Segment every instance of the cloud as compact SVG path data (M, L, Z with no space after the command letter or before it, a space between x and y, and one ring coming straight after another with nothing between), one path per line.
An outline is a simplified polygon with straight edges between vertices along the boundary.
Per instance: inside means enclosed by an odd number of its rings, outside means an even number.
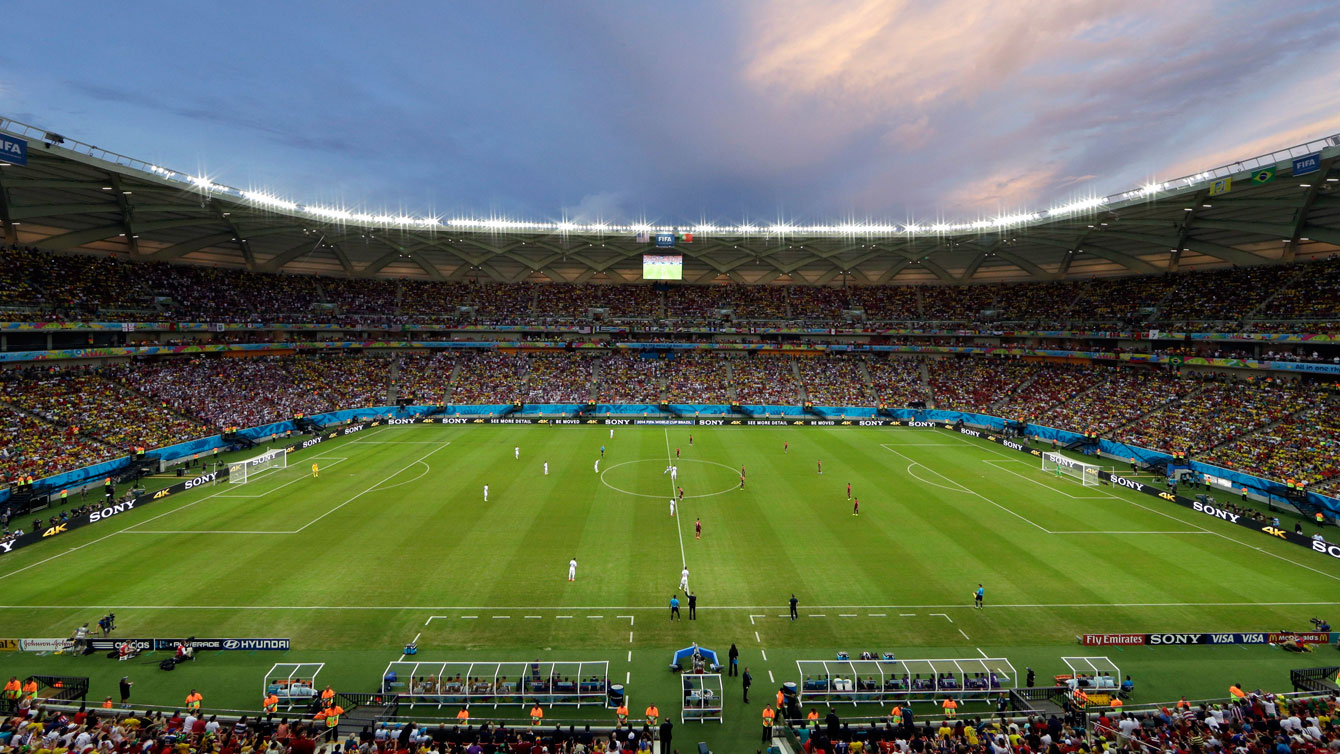
M787 1L754 5L756 29L745 32L742 81L788 114L789 128L800 130L815 119L829 124L831 142L864 142L869 131L879 134L875 147L854 165L809 165L815 173L845 170L849 178L837 200L870 211L906 208L910 214L993 212L999 207L1036 209L1084 193L1111 193L1142 183L1193 153L1198 161L1185 173L1207 167L1205 159L1232 151L1238 156L1291 143L1303 132L1326 132L1340 117L1333 107L1340 24L1325 3L1301 3L1286 8L1239 3L1051 2L980 3L973 0L860 0L856 2ZM1287 79L1307 106L1272 94Z
M602 191L584 195L576 205L563 207L563 216L567 221L579 223L616 222L629 218L626 202L628 197L621 191Z

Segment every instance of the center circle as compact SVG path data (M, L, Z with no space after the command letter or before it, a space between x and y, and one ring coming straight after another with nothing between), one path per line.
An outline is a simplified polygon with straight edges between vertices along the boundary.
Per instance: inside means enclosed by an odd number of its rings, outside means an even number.
M618 469L635 465L658 464L662 471L669 463L664 459L640 459L613 464L600 473L601 483L618 492L635 496L665 499L672 497L675 487L682 486L686 488L685 499L710 497L738 490L739 471L730 466L714 461L695 459L681 459L675 463L679 466L679 482L672 484L669 480L669 473L663 473L663 481L657 482L667 486L670 490L662 494L654 494L634 491L620 487L610 482L607 476ZM709 481L705 484L721 488L714 491L696 494L687 494L689 490L705 477ZM685 484L685 468L686 464L702 464L709 467L702 472L696 472L688 477L689 483ZM611 475L618 482L620 474ZM717 471L718 467L726 471Z

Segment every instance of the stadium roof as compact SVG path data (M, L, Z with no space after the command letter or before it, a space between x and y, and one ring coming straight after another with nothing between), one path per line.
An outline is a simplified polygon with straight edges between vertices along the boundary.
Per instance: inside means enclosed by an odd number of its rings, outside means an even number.
M1044 211L960 223L804 226L599 226L473 218L452 219L373 215L343 208L309 207L259 192L238 190L102 149L23 123L0 117L0 131L28 140L27 164L0 168L0 213L7 239L48 249L120 254L129 258L337 276L501 281L634 282L641 278L641 255L657 249L634 238L638 232L674 231L694 233L693 241L675 246L684 255L686 282L850 284L969 283L1155 273L1197 267L1261 264L1340 252L1340 134L1193 175ZM1293 160L1316 154L1318 171L1295 176ZM1260 170L1274 170L1269 181L1253 180Z

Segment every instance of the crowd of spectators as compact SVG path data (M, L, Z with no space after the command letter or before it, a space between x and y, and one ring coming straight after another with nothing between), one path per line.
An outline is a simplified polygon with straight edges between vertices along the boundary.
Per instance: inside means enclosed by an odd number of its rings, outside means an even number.
M463 356L457 361L456 374L452 384L448 403L501 405L524 399L528 393L526 363L511 354L499 352L476 352Z
M444 402L446 390L454 368L456 356L450 351L441 351L434 353L418 353L395 356L399 360L396 384L398 400L408 399L416 404L429 405Z
M122 452L111 455L123 455L137 447L154 448L175 444L207 434L206 428L199 422L176 413L167 406L125 388L112 378L108 370L89 368L62 369L33 368L7 371L0 375L0 388L4 401L28 414L49 421L71 435L87 435Z
M914 358L892 356L888 358L875 358L866 362L874 395L878 403L891 408L901 408L913 404L927 405L931 397L929 389L922 379L923 362Z
M872 397L863 369L863 359L837 356L820 356L796 359L796 364L809 401L816 406L871 406L877 403Z
M559 724L513 728L503 724L455 720L452 724L380 723L337 737L309 718L266 715L221 718L201 711L143 712L106 709L49 710L41 703L32 705L25 701L18 710L7 713L0 725L0 754L19 752L68 754L147 752L190 754L401 754L614 754L652 751L658 732L648 725L593 729L588 725ZM673 725L659 727L667 732Z
M1107 377L1111 369L1079 365L1066 365L1047 364L1036 366L1032 371L1031 380L1011 393L1009 397L993 409L998 415L1017 421L1033 421L1047 413L1051 408L1069 402L1077 396L1090 391Z
M750 322L843 324L845 309L861 308L870 322L989 324L1006 322L1050 329L1086 325L1106 326L1279 331L1331 331L1340 327L1340 256L1318 261L1119 278L963 285L693 285L515 283L332 278L158 262L129 261L121 257L48 253L31 247L0 247L0 314L18 320L167 320L200 322L353 323L534 324L554 319L587 320L591 309L606 309L613 318L658 319L712 323L724 319L719 310L730 310L732 318ZM1310 324L1284 324L1289 320L1311 320Z
M525 399L525 403L542 404L585 404L593 399L595 356L578 352L538 353L520 357L526 361L527 379L528 388Z
M253 752L257 754L317 754L319 734L310 723L298 722L290 723L287 717L244 717L220 721L216 716L193 712L122 712L114 715L108 710L89 711L83 706L72 712L47 710L41 704L8 714L0 726L0 752L67 752L74 754L93 752Z
M930 401L930 407L990 414L1078 432L1088 432L1156 451L1195 453L1201 461L1268 478L1306 480L1315 491L1340 489L1340 428L1330 394L1297 381L1273 379L1233 380L1223 375L1140 366L1085 366L966 356L929 359L830 354L792 357L753 352L739 353L670 351L651 358L618 349L602 352L579 350L543 352L328 353L226 358L202 356L91 367L10 369L0 373L0 476L47 475L126 455L137 447L156 448L214 434L228 427L248 427L336 410L389 405L393 386L397 397L418 404L502 404L687 403L796 406L806 399L818 406L901 406Z
M1143 367L1111 368L1093 367L1094 373L1102 376L1102 384L1088 391L1073 395L1065 401L1054 405L1036 421L1040 424L1075 432L1105 435L1133 421L1166 403L1187 394L1194 386L1191 381L1182 379L1166 371Z
M35 417L24 414L0 404L0 484L11 482L20 475L31 475L40 478L94 464L123 454L77 433L71 427L61 427Z
M341 409L386 405L388 360L342 354L307 356L266 356L230 359L198 358L112 366L107 372L124 385L181 414L200 418L210 429L194 436L216 433L226 427L248 427Z
M921 319L921 296L929 290L926 286L855 286L848 289L851 307L863 310L867 321L873 322L912 321Z
M1292 416L1288 416L1275 425L1217 447L1199 459L1205 462L1249 474L1275 479L1294 479L1308 484L1311 489L1324 492L1340 483L1340 418L1333 403L1320 400L1316 405Z
M929 383L937 409L985 413L990 412L995 404L1006 399L1034 373L1037 367L1033 365L999 359L986 359L962 357L929 360Z
M660 358L644 358L637 353L627 353L615 352L600 361L597 392L599 403L659 404L662 398L661 380L665 370L665 360Z
M660 316L660 293L650 285L573 284L556 283L537 287L536 292L535 313L546 317L589 318L591 309L604 309L611 318L650 318Z
M984 320L986 311L994 311L996 294L1000 286L977 284L962 286L927 286L921 292L921 307L920 318L931 321L944 321L975 322Z
M730 360L738 402L744 405L798 405L800 401L800 384L793 374L793 358L759 354L755 353Z
M1123 442L1160 451L1196 453L1207 451L1234 437L1248 433L1318 404L1321 398L1319 393L1287 383L1267 380L1235 381L1206 379L1196 391L1171 402L1117 432L1115 438Z
M1196 272L1174 276L1174 284L1160 307L1160 319L1178 321L1226 320L1237 319L1255 310L1278 291L1284 290L1300 268L1290 266L1264 265L1260 266Z
M667 360L667 392L671 403L728 404L732 400L726 360L717 354L687 353L671 353L672 358Z
M1274 295L1262 309L1251 313L1255 317L1264 318L1328 320L1334 326L1340 306L1340 255L1318 261L1311 261L1282 268L1281 272L1293 272L1295 276L1277 289Z
M1340 749L1340 734L1334 724L1338 710L1336 697L1288 698L1259 690L1249 693L1234 683L1229 702L1193 705L1185 700L1150 711L1124 714L1120 710L1102 712L1093 723L1093 732L1112 749L1123 752L1231 752L1283 754L1322 754Z

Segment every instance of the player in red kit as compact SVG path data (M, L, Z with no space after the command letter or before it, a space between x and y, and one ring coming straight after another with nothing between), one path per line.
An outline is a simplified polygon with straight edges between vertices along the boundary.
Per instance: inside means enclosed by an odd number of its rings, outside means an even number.
M679 488L678 486L678 497L681 502L684 498L684 491L681 485Z
M851 485L849 481L846 488L847 499L852 499Z
M739 489L743 490L745 486L745 476L741 474L740 479L740 485Z
M701 534L702 528L700 519L696 519L695 524L695 529L696 539L701 539Z
M859 498L854 498L853 512L852 515L855 516L859 516Z
M818 461L817 460L817 464L818 474L822 474L822 460Z
M676 447L675 455L676 459L680 459L680 448Z
M789 442L784 441L784 453L790 452L789 451Z

